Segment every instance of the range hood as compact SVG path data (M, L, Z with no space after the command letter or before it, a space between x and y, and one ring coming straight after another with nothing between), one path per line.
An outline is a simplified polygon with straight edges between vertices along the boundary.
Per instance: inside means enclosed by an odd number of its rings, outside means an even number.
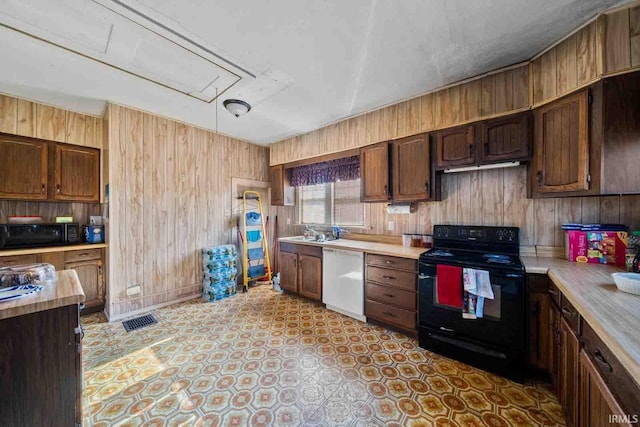
M484 170L495 169L520 166L518 165L522 164L518 161L514 161L510 162L507 162L491 164L484 165L478 166L471 166L445 169L443 173L452 173L463 172Z

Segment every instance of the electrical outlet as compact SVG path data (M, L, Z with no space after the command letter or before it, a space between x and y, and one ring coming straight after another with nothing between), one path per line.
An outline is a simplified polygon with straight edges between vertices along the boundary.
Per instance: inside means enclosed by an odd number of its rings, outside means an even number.
M393 221L389 221L388 224L388 231L394 231L395 227L395 222Z
M286 224L289 225L291 224L291 218L287 218L286 220Z
M126 295L129 296L137 295L141 293L141 286L138 284L134 284L126 289Z

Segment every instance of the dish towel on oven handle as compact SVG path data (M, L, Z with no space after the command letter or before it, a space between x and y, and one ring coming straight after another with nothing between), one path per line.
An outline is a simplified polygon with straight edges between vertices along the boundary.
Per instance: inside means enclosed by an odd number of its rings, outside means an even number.
M464 319L473 319L482 318L485 298L491 299L495 298L490 280L489 271L466 268L463 271L463 281L464 285L463 306L462 315Z

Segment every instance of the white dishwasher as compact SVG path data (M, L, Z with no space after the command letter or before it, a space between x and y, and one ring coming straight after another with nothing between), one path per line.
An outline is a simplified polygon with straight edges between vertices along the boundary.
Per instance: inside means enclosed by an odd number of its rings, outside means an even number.
M327 309L338 312L358 320L365 322L364 309L364 258L362 252L327 248L323 248L323 301Z

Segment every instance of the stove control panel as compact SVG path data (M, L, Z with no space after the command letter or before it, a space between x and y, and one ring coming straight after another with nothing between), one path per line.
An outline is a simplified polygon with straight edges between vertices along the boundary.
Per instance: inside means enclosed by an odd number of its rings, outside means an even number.
M434 228L434 238L447 240L487 242L494 243L519 244L519 229L516 227L500 227L476 226L436 225Z

